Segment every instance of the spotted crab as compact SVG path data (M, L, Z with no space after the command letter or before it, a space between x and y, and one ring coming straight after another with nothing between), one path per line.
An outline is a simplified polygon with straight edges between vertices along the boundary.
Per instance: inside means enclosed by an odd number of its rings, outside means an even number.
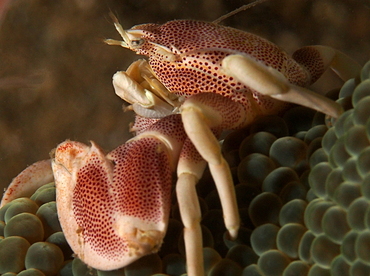
M221 153L219 138L223 131L242 128L254 121L258 116L282 113L292 103L308 106L332 117L338 117L342 111L338 104L306 88L317 80L329 66L344 80L351 78L358 72L359 66L343 53L325 46L310 46L299 49L291 57L274 44L256 35L215 23L191 20L176 20L161 24L149 24L137 25L125 31L115 18L113 22L123 41L107 39L108 44L121 46L149 59L135 61L126 71L117 72L112 79L116 94L131 104L128 108L136 112L136 119L131 129L137 135L106 155L93 141L90 146L77 142L68 140L58 145L53 154L52 160L41 161L32 165L15 178L4 194L1 205L21 196L27 196L40 186L54 180L57 188L57 205L59 218L67 240L76 255L88 265L101 270L113 270L127 265L141 257L159 250L167 229L171 203L172 173L177 170L176 194L183 223L188 275L203 275L202 240L200 223L201 214L195 187L207 164L215 181L222 205L225 225L232 240L237 237L240 222L234 188L230 170Z

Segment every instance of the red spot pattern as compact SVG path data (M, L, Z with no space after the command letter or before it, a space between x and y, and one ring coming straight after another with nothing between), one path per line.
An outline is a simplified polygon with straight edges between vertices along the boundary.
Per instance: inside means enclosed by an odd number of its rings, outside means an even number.
M74 216L84 241L90 245L96 253L107 259L119 260L129 252L128 241L118 236L114 229L116 215L125 216L133 216L149 223L165 222L169 215L172 178L172 174L168 149L160 140L150 137L142 137L130 141L112 151L107 159L96 151L91 149L85 157L83 166L78 170L76 182L72 197ZM143 130L156 132L160 135L167 135L181 143L185 140L186 136L181 120L181 115L177 114L165 117L161 120L141 120ZM77 152L79 148L70 143L64 143L57 150Z
M184 129L182 125L181 114L174 114L165 117L161 119L156 119L148 118L136 115L134 124L132 130L136 132L136 136L140 134L147 131L154 131L158 132L162 134L178 140L179 141L183 141L186 136Z
M140 115L136 115L135 117L135 121L130 130L135 132L135 135L138 135L146 131L146 129L155 123L159 121L159 119L155 119L141 116Z
M134 216L143 220L156 223L168 217L170 205L171 184L172 182L171 173L167 150L161 142L154 138L142 138L127 143L119 147L109 154L115 164L114 173L113 187L112 191L115 197L116 211L125 215Z
M186 136L185 130L184 130L182 122L181 115L179 114L173 114L175 115L170 115L161 119L161 120L156 123L151 125L144 130L147 131L155 131L161 133L161 134L172 138L172 139L176 139L178 142L182 142L185 140Z
M314 83L324 72L326 68L325 69L324 63L318 50L312 47L308 46L300 49L295 52L294 53L292 57L299 63L306 68L309 73L310 77L311 75L310 83Z
M285 75L290 82L303 86L308 85L309 79L308 72L278 47L270 42L258 36L236 29L202 21L182 20L174 20L161 25L151 24L138 25L133 28L143 30L146 41L141 48L136 50L138 54L149 55L149 63L160 81L171 91L179 95L189 96L203 92L217 93L243 104L247 110L251 111L249 102L251 93L264 112L270 113L269 109L274 108L276 101L260 94L234 80L234 79L222 74L220 70L222 59L230 54L243 53L253 56L265 64L278 70ZM168 47L175 55L175 61L166 61L163 55L163 50L159 50L147 41Z
M186 139L183 145L182 150L180 154L180 158L183 159L191 160L194 163L198 163L204 160L202 156L199 153L193 144L190 139Z
M80 168L77 174L76 186L73 192L73 210L75 218L80 229L85 243L89 243L96 253L107 259L114 260L119 260L129 251L128 242L117 235L113 227L115 223L114 214L134 216L148 222L156 223L167 219L169 214L172 177L167 152L161 142L153 138L143 138L138 140L134 140L119 147L110 153L114 165L113 170L113 178L109 167L103 162L110 162L93 153L86 161L86 165Z
M127 245L114 231L113 227L114 203L113 196L109 191L111 181L108 177L109 173L105 168L103 161L98 155L94 154L87 160L85 167L84 165L77 173L77 178L72 200L73 202L73 210L76 221L82 233L85 243L89 243L96 252L102 256L109 259L118 259L122 253L128 251Z
M123 215L134 216L146 221L156 223L168 217L170 205L171 185L171 172L167 154L161 142L153 138L145 138L122 145L110 153L115 164L113 172L113 181L109 179L110 175L99 156L93 154L77 174L76 186L73 192L73 210L75 218L84 238L85 243L89 243L94 250L104 258L118 260L128 250L127 241L119 237L113 229L115 213L119 213Z
M220 130L237 128L244 123L241 119L245 117L243 107L237 103L229 99L218 94L210 93L203 93L192 96L184 104L191 103L192 101L196 102L196 105L201 107L203 106L204 110L208 109L207 113L217 114L223 120L216 126L211 126L212 130L217 130L213 128L215 127Z

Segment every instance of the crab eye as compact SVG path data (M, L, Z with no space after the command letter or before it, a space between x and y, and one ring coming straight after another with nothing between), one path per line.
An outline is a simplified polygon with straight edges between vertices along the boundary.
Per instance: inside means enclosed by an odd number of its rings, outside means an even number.
M136 48L137 47L142 46L145 41L144 39L140 38L141 39L131 40L131 46Z

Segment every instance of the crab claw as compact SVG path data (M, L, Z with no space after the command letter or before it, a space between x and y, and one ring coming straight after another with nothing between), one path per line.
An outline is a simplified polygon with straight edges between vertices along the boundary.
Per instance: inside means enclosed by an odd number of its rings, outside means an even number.
M28 197L32 195L38 188L48 183L53 181L53 174L51 168L51 160L44 160L35 163L29 166L16 177L11 183L4 193L2 200L0 204L0 208L4 206L7 203L17 198L22 197Z
M90 147L78 142L66 141L57 147L52 165L55 177L57 192L57 204L59 219L67 240L76 255L90 266L100 270L112 270L120 268L143 256L157 251L160 247L167 228L170 206L171 182L171 168L168 150L161 140L151 136L137 136L114 150L107 157L94 142Z

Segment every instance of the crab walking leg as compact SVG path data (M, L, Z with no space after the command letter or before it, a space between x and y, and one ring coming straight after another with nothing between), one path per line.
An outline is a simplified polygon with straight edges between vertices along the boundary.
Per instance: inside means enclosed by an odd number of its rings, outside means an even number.
M282 101L302 105L321 112L336 118L343 112L342 107L335 102L323 96L303 87L297 86L288 82L288 80L278 71L272 67L268 67L253 58L243 55L229 55L223 60L222 64L224 72L240 81L242 83L252 88L260 93Z
M113 270L125 266L147 254L157 252L161 245L167 228L170 207L172 176L184 138L180 117L170 116L151 126L145 131L114 150L106 156L99 147L93 143L91 147L72 141L67 141L59 145L55 152L53 167L57 189L57 204L59 219L67 240L76 255L90 266L100 270ZM180 125L177 130L177 136L167 136L168 132L165 128L171 124Z
M178 178L176 186L176 192L182 221L184 225L184 237L186 254L187 268L187 274L196 276L204 274L202 236L200 223L201 219L201 214L199 202L196 190L196 185L201 177L206 166L206 162L199 154L189 139L187 139L184 144L180 157L177 172Z
M187 99L181 108L182 118L185 130L188 136L201 156L208 162L210 170L215 182L221 201L224 217L226 227L232 239L236 239L240 222L237 205L234 187L229 166L221 154L221 148L219 143L211 129L230 129L241 125L245 119L245 112L242 106L220 95L211 93L201 93Z
M295 60L309 71L310 71L312 76L320 77L321 74L318 75L316 74L318 70L325 71L329 67L344 81L357 77L357 76L361 69L363 67L354 60L342 52L330 47L326 46L318 45L313 46L308 46L301 48L294 52L292 56L294 60ZM312 83L316 81L315 78ZM319 69L316 67L321 67Z
M38 188L53 181L53 173L51 167L51 159L37 162L31 165L24 170L16 177L13 180L4 193L0 206L0 208L9 202L17 198L22 197L28 197L32 195Z

